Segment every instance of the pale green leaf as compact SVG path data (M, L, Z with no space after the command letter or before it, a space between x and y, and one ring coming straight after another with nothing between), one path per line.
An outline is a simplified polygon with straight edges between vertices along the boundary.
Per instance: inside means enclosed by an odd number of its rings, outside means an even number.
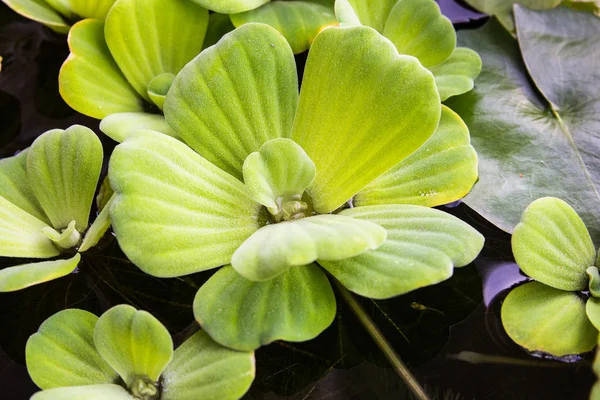
M148 85L147 92L150 99L160 110L162 110L165 99L168 92L173 82L175 75L171 73L164 73L159 75L158 75L151 80Z
M141 377L146 377L154 382L158 381L161 374L171 360L173 353L173 343L170 335L166 328L153 316L145 311L139 311L128 305L117 305L105 312L97 321L94 331L94 343L98 352L102 357L121 377L128 387L131 387L135 380Z
M596 329L600 330L600 298L592 297L587 300L586 305L586 314L588 318L592 324Z
M464 0L470 5L476 9L484 13L495 16L507 30L514 33L515 28L513 16L513 4L520 4L530 9L539 10L553 8L559 5L562 0Z
M6 268L0 270L0 292L10 292L19 290L41 283L56 279L70 274L77 266L81 257L79 253L70 259L62 259L50 261L46 261L24 264Z
M200 288L194 300L194 315L202 327L215 341L230 348L249 351L277 340L283 340L295 342L313 339L330 325L335 317L336 309L335 297L327 277L317 265L310 265L289 269L284 273L266 282L252 282L242 277L230 266L221 268Z
M48 258L58 255L59 252L48 238L41 230L48 225L42 221L31 215L0 196L0 257L7 257Z
M90 248L96 245L104 235L109 228L111 224L109 211L113 200L115 196L113 195L103 208L86 233L84 238L79 248L79 252L85 252Z
M56 231L56 230L49 226L42 229L42 232L60 249L68 249L72 248L78 244L81 236L79 232L75 228L76 221L72 220L67 227L60 232Z
M335 0L335 8L336 16L342 25L348 26L361 24L372 27L382 34L385 24L391 11L398 0Z
M346 259L379 247L386 239L386 230L375 223L354 219L348 216L324 214L264 226L256 232L239 247L233 255L231 262L234 269L245 278L255 281L264 281L272 278L282 273L291 267L307 265L317 260L322 261L332 261Z
M28 148L15 156L6 158L0 160L0 195L13 204L30 214L43 221L48 222L47 217L44 213L31 188L27 174L26 164Z
M75 15L83 19L88 18L93 18L103 20L105 19L109 11L113 5L117 0L68 0L71 9Z
M272 1L256 9L243 13L231 15L231 20L236 27L251 22L265 23L277 29L285 38L289 43L294 53L298 54L308 50L316 36L321 31L327 27L337 25L337 21L334 14L333 10L329 7L305 1L292 1L288 2L280 1Z
M67 33L70 27L58 13L43 0L1 0L6 4L14 11L27 18L41 23L46 26L59 33Z
M255 375L254 354L250 352L242 352L229 349L214 342L206 332L200 330L177 348L173 355L173 359L162 375L163 383L161 400L195 400L202 399L235 400L241 398L251 385Z
M535 200L524 211L520 222L515 229L511 241L514 257L521 270L534 279L557 289L568 290L586 290L588 286L587 268L595 264L596 252L590 236L582 220L572 208L564 201L556 198L547 197Z
M176 74L202 50L202 46L208 23L208 11L188 0L119 0L111 9L106 19L105 35L107 44L114 59L129 82L141 96L150 101L147 91L148 85L155 77L164 73Z
M429 67L429 70L433 73L441 100L444 101L450 97L465 93L473 89L474 85L474 81L481 71L482 65L481 59L477 53L469 48L457 47L451 55L446 60L439 64Z
M168 125L163 115L157 114L152 114L140 112L130 113L118 113L112 114L104 118L100 124L100 130L112 139L118 142L123 142L129 135L138 130L151 130L162 133L177 138L179 137L174 130Z
M232 14L239 13L254 9L259 7L264 4L269 2L271 0L190 0L208 9L219 13L228 14Z
M589 280L589 291L592 296L600 298L600 274L598 269L595 265L587 268L586 272L588 276Z
M79 22L72 27L69 33L68 42L71 53L61 68L59 76L59 88L61 96L70 107L83 114L100 119L114 113L123 112L143 112L142 100L127 81L114 61L104 39L104 24L98 20L88 19Z
M504 300L501 311L502 324L510 338L518 344L531 351L541 351L557 356L583 353L592 350L596 344L598 332L587 318L584 300L576 293L555 289L538 282L529 282L512 290Z
M28 339L25 351L28 373L37 386L43 389L49 389L64 386L72 386L89 385L114 382L118 377L116 372L103 360L96 350L93 339L95 325L99 317L87 311L76 309L69 309L58 312L43 322L36 333Z
M226 34L235 29L231 21L230 16L226 14L222 14L213 12L209 16L209 21L208 26L203 45L204 49L209 47L215 44Z
M71 5L71 1L72 2L77 0L44 0L48 5L60 14L68 19L72 20L76 17L73 12Z
M415 58L398 54L394 46L370 27L330 28L319 34L313 44L306 64L297 113L291 138L303 148L317 166L317 175L308 191L312 199L315 210L320 213L329 213L347 201L366 185L414 152L433 134L439 122L441 105L433 77Z
M392 297L426 286L432 285L452 277L453 267L462 267L472 262L482 249L485 238L473 228L456 217L438 210L414 205L359 206L342 211L341 215L375 223L386 229L388 234L386 242L379 248L349 259L335 262L318 260L320 264L339 280L348 289L363 296L380 299Z
M456 113L442 105L442 116L437 129L432 137L414 153L368 185L354 197L354 204L358 206L382 204L411 204L431 207L450 203L463 197L471 190L477 179L477 155L474 148L470 144L470 140L468 128Z
M442 14L438 5L434 0L399 0L390 12L383 31L383 35L392 41L397 48L399 53L415 56L423 66L428 67L439 64L448 58L454 51L456 44L456 35L451 21Z
M31 400L115 400L135 400L135 398L128 393L127 390L120 386L115 384L100 384L96 385L93 385L66 387L57 388L38 392L31 397Z
M117 147L112 154L109 171L110 183L116 194L110 213L114 231L122 249L133 262L144 271L155 276L166 277L179 276L228 264L234 251L259 228L258 215L261 206L253 201L242 183L205 160L183 143L166 135L150 132L139 132Z
M244 182L254 200L267 207L271 214L276 215L282 212L282 205L292 199L299 200L306 189L314 179L316 171L315 165L306 154L303 149L291 140L283 138L269 140L258 151L250 154L246 159L243 165L243 174Z
M55 229L65 228L71 221L76 220L76 228L80 233L87 229L89 215L100 173L103 157L102 144L94 132L83 126L75 125L63 131L58 129L46 132L36 139L29 150L27 158L27 171L31 186L36 196Z
M243 162L250 153L257 151L268 140L280 137L289 137L298 100L298 83L293 54L288 44L278 31L266 24L247 24L224 36L217 45L205 50L178 74L168 95L164 107L166 120L187 144L212 163L227 172L241 179Z

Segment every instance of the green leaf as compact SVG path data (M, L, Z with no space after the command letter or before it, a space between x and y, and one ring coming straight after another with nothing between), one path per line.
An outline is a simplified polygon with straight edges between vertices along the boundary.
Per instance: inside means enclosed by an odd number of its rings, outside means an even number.
M470 140L468 128L456 113L442 105L442 113L440 122L434 134L422 147L384 174L369 184L354 197L354 205L359 206L382 204L411 204L429 207L437 206L453 202L463 197L471 190L477 179L477 155L474 148L470 144Z
M313 339L331 324L336 312L335 296L328 280L324 273L317 265L310 265L289 269L284 273L266 282L252 282L242 277L230 266L223 267L212 276L197 292L193 305L195 318L206 332L217 342L230 348L245 351L250 351L277 340L297 342Z
M103 119L100 124L100 130L112 139L118 142L122 142L133 133L138 130L150 130L166 134L173 137L178 138L177 134L167 123L163 115L157 114L152 114L140 112L130 113L116 113L108 116Z
M506 231L512 232L526 206L537 198L548 196L560 197L571 205L583 219L595 243L600 245L600 151L595 134L600 128L597 116L600 112L600 80L588 80L596 72L589 62L589 54L600 54L600 20L595 16L562 8L543 12L527 11L518 7L517 16L524 26L519 31L519 44L493 20L481 30L459 32L460 44L475 49L483 60L483 69L474 90L462 96L449 99L447 104L462 116L471 131L472 144L478 152L480 181L464 201L489 221ZM521 62L520 45L526 61ZM546 98L539 96L538 88ZM532 78L537 87L531 85Z
M49 389L64 386L74 386L89 385L114 382L118 377L116 373L101 357L96 350L93 340L94 330L98 317L86 311L77 309L68 309L59 312L47 319L40 327L38 331L28 339L26 349L26 361L29 374L36 385L43 389Z
M269 2L271 0L190 0L208 9L219 13L228 14L232 14L239 13L254 9L259 7L264 4Z
M305 1L292 1L288 2L280 1L273 1L253 10L238 14L231 15L231 20L235 27L239 27L245 23L256 22L268 24L278 30L285 38L289 43L295 55L299 54L309 49L316 36L324 29L329 26L337 25L337 21L331 8L318 4L312 3Z
M298 84L293 54L288 44L279 32L265 24L247 24L224 36L218 44L204 51L178 74L168 95L164 107L166 120L183 139L191 147L213 164L238 178L242 179L242 165L249 154L258 150L268 140L280 137L289 137L298 100L297 92Z
M246 159L243 165L243 174L244 182L254 200L267 207L271 214L276 215L282 212L282 205L292 199L300 200L302 194L314 179L316 171L315 165L306 154L302 148L289 139L280 138L271 140L262 145L259 151L250 154Z
M233 268L241 275L253 281L263 281L271 279L294 266L300 267L316 261L329 261L342 260L378 248L386 239L386 230L375 223L363 221L340 215L326 215L313 216L264 226L247 239L234 253L231 262Z
M69 249L75 246L79 243L80 238L80 234L75 228L76 223L73 219L68 225L61 233L58 232L54 229L48 226L42 229L42 232L60 249Z
M136 400L122 387L115 384L99 384L97 385L92 385L68 387L64 387L41 391L32 396L30 400L108 400Z
M43 0L3 0L13 11L29 19L39 22L55 31L59 33L67 33L70 27L58 13L54 10Z
M202 45L208 24L208 11L187 0L119 0L111 9L106 19L105 36L108 47L116 62L129 82L142 97L150 101L147 89L150 82L156 77L164 73L176 74L193 58L202 50Z
M0 160L0 196L30 214L43 221L48 222L47 217L44 213L31 188L27 174L26 164L28 148L15 156L6 158Z
M33 143L28 153L27 160L27 171L32 189L55 229L65 228L71 221L76 220L76 228L80 233L87 229L90 210L102 166L103 154L102 144L94 132L83 126L75 125L65 130L51 130L38 137Z
M77 17L74 14L70 3L73 0L44 0L49 6L60 14L67 18L72 20Z
M335 0L335 12L338 19L343 26L364 25L372 27L382 34L385 24L392 9L398 0Z
M98 352L102 357L121 377L128 387L132 386L136 380L145 376L154 382L158 381L161 374L171 360L173 353L173 343L170 335L166 328L154 317L146 311L139 311L128 305L117 305L105 312L97 321L94 331L94 342Z
M96 245L104 235L109 228L111 223L109 212L111 206L115 196L113 195L99 214L88 230L79 248L79 252L85 252L90 248Z
M438 5L434 0L399 0L392 9L385 24L383 35L394 43L400 54L411 55L419 59L423 66L428 67L436 65L444 61L453 53L456 45L456 35L451 21L442 14Z
M162 375L163 384L161 400L191 400L204 399L237 400L248 390L255 376L254 356L253 352L242 352L229 349L214 342L206 332L199 331L177 348L173 355L173 359Z
M516 227L511 240L512 248L515 259L520 268L528 275L538 281L557 289L568 290L586 290L588 286L587 268L594 265L596 252L589 234L582 220L572 208L564 201L556 198L547 197L539 199L531 203L524 212L521 221Z
M506 29L511 32L515 32L515 25L513 19L513 4L520 4L530 9L541 10L553 8L559 5L562 0L504 0L500 1L496 0L465 0L467 3L481 12L495 16L503 26Z
M345 210L339 214L375 223L386 229L388 234L386 242L379 248L349 259L335 262L318 260L320 264L350 290L365 297L380 299L396 296L426 286L435 284L445 280L452 276L454 267L462 267L472 262L482 249L484 242L484 237L466 223L451 215L438 210L412 205L361 206Z
M173 82L175 75L170 73L165 73L158 75L149 82L147 91L150 99L160 110L162 110L165 99L168 92Z
M482 67L481 59L476 52L468 48L458 47L454 51L449 58L439 64L429 67L429 70L433 73L441 100L444 101L451 97L465 93L473 89L475 78L480 74Z
M104 38L104 24L98 20L88 19L79 22L72 27L69 33L68 43L71 53L61 68L59 76L59 87L61 96L70 107L83 114L100 119L114 113L123 112L143 112L142 101L123 75L111 55Z
M585 304L581 297L576 293L555 289L538 282L529 282L512 290L504 300L501 311L502 323L507 333L513 341L531 351L542 351L558 357L573 354L583 353L592 350L596 344L598 332L590 322L586 315Z
M29 214L0 196L0 256L5 257L49 258L58 255L59 251L53 246L52 242L41 230L48 224Z
M598 269L595 265L586 269L589 280L589 291L592 296L600 298L600 274Z
M140 131L129 138L115 149L112 155L109 170L110 183L116 194L110 213L114 231L121 247L130 260L144 271L154 276L167 277L179 276L228 264L234 251L260 227L257 216L261 206L253 201L242 183L202 158L187 146L179 141L162 134Z
M592 297L587 300L586 305L586 313L588 318L592 324L596 329L600 330L600 298Z
M235 29L231 21L230 16L226 14L214 13L210 13L208 26L203 45L203 50L215 44L226 34Z
M432 75L413 57L399 55L391 43L371 28L365 27L330 28L319 34L312 46L306 65L297 113L291 138L303 148L317 166L317 175L308 191L312 199L315 210L320 213L329 213L347 201L366 185L414 152L433 134L439 122L441 105Z
M96 0L92 1L86 0L68 0L69 7L75 15L83 19L89 18L93 18L101 20L105 19L109 11L113 5L117 0Z
M41 283L56 279L70 274L77 266L80 261L80 255L78 252L73 258L30 263L6 268L0 270L0 292L10 292L19 290Z

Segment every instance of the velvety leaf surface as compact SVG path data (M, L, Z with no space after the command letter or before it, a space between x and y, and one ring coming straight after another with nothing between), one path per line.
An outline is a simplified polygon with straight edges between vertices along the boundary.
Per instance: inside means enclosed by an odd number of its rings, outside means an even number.
M515 30L515 26L513 16L513 4L520 4L530 9L541 10L552 8L558 6L562 0L483 0L464 0L471 6L482 12L495 16L506 29L512 32Z
M273 278L293 266L301 267L317 260L342 260L379 247L386 239L386 230L375 223L340 215L324 214L264 226L247 239L235 252L231 261L233 268L244 277L253 281L264 281Z
M111 9L106 21L105 34L107 45L116 62L129 82L142 97L150 101L147 91L148 85L156 76L165 73L177 74L185 64L195 57L202 49L202 45L208 24L208 11L188 0L119 0Z
M431 207L450 203L463 197L471 190L477 179L477 155L474 148L470 144L470 140L468 128L456 113L442 105L442 116L437 129L431 138L414 153L402 161L390 170L369 184L354 197L354 204L358 206L381 204L411 204Z
M323 272L317 265L310 265L289 269L284 273L266 282L252 282L242 277L230 266L221 268L199 289L194 301L194 315L202 327L215 341L230 348L249 351L277 340L293 341L305 341L314 338L332 323L336 310L335 298L328 280Z
M70 27L58 13L43 0L3 0L11 9L29 19L39 22L55 31L59 33L67 33Z
M231 15L231 22L237 27L249 22L256 22L268 24L278 30L285 38L289 43L294 53L297 54L307 51L318 33L326 27L338 24L333 11L330 7L304 1L272 1L256 9L242 13Z
M61 96L70 107L83 114L100 119L114 113L125 112L142 112L143 108L141 99L125 78L114 60L106 44L104 37L104 24L98 20L88 19L79 22L72 27L69 33L68 42L71 53L61 68L59 76L59 87Z
M25 150L15 156L6 158L0 160L0 196L30 214L43 221L49 222L34 194L31 188L27 174L26 163L28 150Z
M96 0L92 1L88 0L68 0L68 3L73 13L83 19L88 18L93 18L103 20L105 19L109 11L113 5L117 0Z
M588 276L589 282L589 291L591 296L600 298L600 272L596 266L588 267L586 271Z
M504 300L501 311L502 323L507 333L515 342L531 351L542 351L559 357L571 354L577 354L589 351L596 345L598 332L587 318L584 302L577 293L555 289L538 282L529 282L512 290Z
M173 359L162 375L163 385L161 399L166 400L190 400L205 399L238 400L248 390L255 376L254 356L253 352L242 352L229 349L214 342L206 332L200 330L177 348L173 355Z
M171 73L163 73L155 77L149 82L147 92L150 99L161 111L163 109L163 105L167 94L173 82L175 75Z
M80 260L80 256L78 253L70 259L62 259L58 260L37 262L19 265L12 267L5 268L0 271L0 292L10 292L23 289L37 284L42 283L68 275L76 268Z
M289 139L281 138L271 140L262 145L259 151L251 153L246 159L243 165L243 176L244 182L254 200L267 207L271 214L275 215L281 212L281 204L293 197L300 197L313 180L316 172L315 165L306 154L302 148Z
M97 352L93 341L94 329L98 317L87 311L76 309L67 309L53 315L42 324L37 332L28 339L26 350L26 359L28 372L34 382L42 389L49 389L64 386L70 386L91 385L103 383L110 383L116 380L118 376L102 358Z
M512 248L515 259L521 269L532 278L556 289L576 291L587 289L588 283L587 268L594 265L596 257L596 252L589 234L582 220L572 208L565 202L556 198L547 197L539 199L530 204L524 212L521 221L516 227L511 240Z
M49 258L58 255L59 251L55 248L51 241L41 230L48 225L44 222L29 214L0 196L0 256L5 257Z
M75 228L76 221L74 220L69 223L67 227L62 230L62 232L59 232L49 226L42 229L42 232L60 249L70 249L77 245L79 241L81 236Z
M109 169L110 183L116 194L110 213L114 230L121 247L130 259L145 272L155 276L166 277L179 276L228 264L234 252L259 226L257 217L260 206L252 200L243 184L204 159L183 143L166 135L145 131L133 135L113 151Z
M382 34L385 24L392 9L398 0L335 0L335 10L336 16L342 25L358 25L360 24L372 27Z
M392 297L448 279L452 275L454 267L462 267L473 261L483 247L484 237L466 223L451 215L438 210L413 205L360 206L345 210L339 214L375 223L386 229L388 234L387 239L381 247L352 258L340 261L318 261L322 266L333 275L348 289L362 296L379 299Z
M118 385L112 384L99 384L97 385L92 385L56 388L39 392L32 396L30 400L109 400L135 400L135 398L129 394L126 389Z
M448 58L453 52L456 45L456 35L452 24L449 19L442 15L439 7L434 0L399 0L390 12L383 31L383 35L394 43L400 54L405 54L417 57L423 66L428 67L439 64Z
M167 123L163 115L159 114L154 114L139 112L133 112L131 113L118 113L112 114L102 119L100 126L100 130L112 139L118 142L122 142L133 133L138 130L150 130L162 133L177 138L178 136L172 128Z
M105 312L96 323L94 331L94 343L98 352L107 363L119 374L129 388L136 378L145 376L156 382L165 368L171 360L173 353L173 343L170 335L166 328L153 316L145 311L139 311L128 305L117 305Z
M600 331L600 298L591 297L587 300L586 305L586 314L589 320L596 329Z
M208 26L203 45L203 48L207 48L215 44L226 34L235 29L235 27L232 23L229 15L214 12L209 15L209 19Z
M431 136L437 127L440 116L440 102L432 75L413 57L399 55L392 44L370 27L350 27L324 30L314 41L306 65L298 109L291 138L303 148L317 166L317 175L308 191L312 198L315 210L320 213L329 213L344 203L366 185L411 154Z
M228 14L232 14L239 13L257 8L264 4L269 2L271 0L190 0L208 9L219 13Z
M593 15L562 8L542 12L518 10L524 26L519 32L519 40L526 62L522 63L517 42L494 21L476 31L460 31L460 43L477 51L482 59L484 67L474 90L462 96L449 99L447 104L461 115L471 130L472 141L480 160L480 181L464 201L488 220L502 229L511 232L526 206L535 199L546 196L559 197L571 205L586 223L595 242L600 244L600 198L598 191L600 154L598 141L600 104L597 94L600 90L600 72L593 67L593 55L600 54L600 20ZM541 97L525 73L525 66L547 99Z
M187 144L216 166L241 179L243 163L249 154L258 150L268 140L280 137L289 137L298 99L297 91L298 83L293 54L288 44L278 31L264 24L246 24L221 38L218 44L204 51L184 68L176 78L167 97L164 108L166 120Z
M114 194L101 211L96 218L86 233L84 238L78 250L80 252L85 252L90 248L96 245L108 230L111 224L110 216L109 211L112 204L112 200L114 199Z
M439 64L429 67L429 69L434 75L441 101L445 101L450 97L465 93L473 89L475 79L480 74L482 66L481 59L478 54L469 48L457 47L448 59Z
M72 19L75 17L70 3L74 0L44 0L49 6L60 14L67 18Z
M28 152L27 161L27 171L32 189L55 229L65 228L71 221L76 220L76 228L80 233L87 229L90 210L102 166L103 154L102 144L94 132L83 126L75 125L65 130L54 130L46 132L35 140Z

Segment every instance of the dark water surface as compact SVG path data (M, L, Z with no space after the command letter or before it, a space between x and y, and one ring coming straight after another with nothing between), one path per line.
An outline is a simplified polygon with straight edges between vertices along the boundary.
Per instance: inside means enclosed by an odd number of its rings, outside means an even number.
M467 221L486 236L486 247L474 264L457 270L451 280L386 301L359 300L419 381L435 399L586 399L594 379L590 367L591 353L569 363L534 357L517 346L506 336L499 319L499 307L508 287L524 279L510 255L510 236L493 227L466 206L462 204L445 210ZM37 389L28 376L24 363L25 343L47 317L65 308L83 308L99 315L115 304L128 303L151 312L166 325L178 345L197 329L191 307L196 290L215 271L210 271L176 279L157 279L143 273L126 259L110 234L95 248L84 254L78 272L67 277L14 293L0 295L0 400L27 400ZM319 399L381 400L410 398L406 388L354 317L340 300L337 317L331 327L314 340L304 343L275 343L256 351L257 377L246 399ZM68 53L65 36L58 35L36 23L19 17L0 2L0 55L4 57L0 74L0 157L7 157L28 146L38 135L51 128L65 128L76 123L88 126L100 134L107 156L116 144L98 132L98 121L73 112L61 99L57 87L57 72ZM452 0L439 0L440 6L459 28L471 28L484 22L484 16ZM15 264L14 260L0 258L0 268Z

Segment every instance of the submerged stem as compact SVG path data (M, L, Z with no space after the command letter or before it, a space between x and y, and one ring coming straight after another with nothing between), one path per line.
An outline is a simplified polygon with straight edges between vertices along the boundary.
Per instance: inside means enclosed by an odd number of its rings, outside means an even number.
M340 283L334 279L335 284L342 297L359 320L365 329L369 334L400 377L405 383L417 399L422 400L429 400L428 395L405 365L384 336L352 294Z

